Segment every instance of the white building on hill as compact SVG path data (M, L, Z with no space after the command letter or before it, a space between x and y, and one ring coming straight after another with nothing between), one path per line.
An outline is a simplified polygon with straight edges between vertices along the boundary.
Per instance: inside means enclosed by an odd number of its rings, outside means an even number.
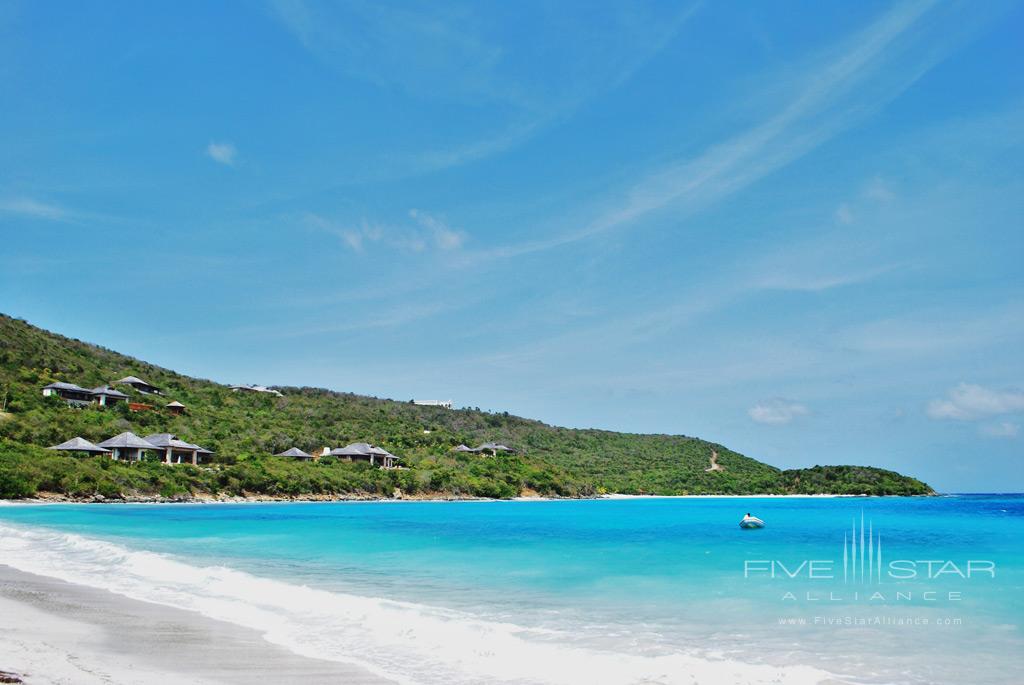
M413 405L426 406L431 406L442 407L448 409L452 409L453 404L452 400L413 400Z

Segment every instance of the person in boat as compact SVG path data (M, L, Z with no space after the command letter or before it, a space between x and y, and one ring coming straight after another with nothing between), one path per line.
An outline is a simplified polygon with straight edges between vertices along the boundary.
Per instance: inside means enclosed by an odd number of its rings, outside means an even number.
M740 523L740 527L760 527L764 526L764 522L760 519L753 516L748 512L743 518Z

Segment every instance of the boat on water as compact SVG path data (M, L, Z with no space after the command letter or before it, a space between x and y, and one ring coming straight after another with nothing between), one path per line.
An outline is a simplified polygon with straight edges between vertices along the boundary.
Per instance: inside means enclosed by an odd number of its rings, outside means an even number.
M744 529L757 529L765 527L765 521L753 516L748 513L744 516L739 525Z

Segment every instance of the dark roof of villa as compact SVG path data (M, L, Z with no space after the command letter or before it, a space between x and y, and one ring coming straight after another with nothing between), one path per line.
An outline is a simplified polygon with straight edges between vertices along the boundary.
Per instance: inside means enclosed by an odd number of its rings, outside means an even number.
M150 388L155 388L157 387L135 376L130 375L113 382L116 384L127 384L135 386L141 385Z
M487 442L480 445L476 450L486 450L509 451L514 451L513 449L505 445L498 443L491 442Z
M167 433L150 434L143 439L146 441L157 447L166 447L177 438L175 435Z
M285 457L308 458L312 458L312 455L309 454L296 447L292 447L285 451L273 456Z
M123 398L127 399L129 396L126 394L111 388L107 385L94 388L89 392L94 395L104 395L112 397Z
M175 448L185 450L198 450L202 449L197 445L181 440L175 435L167 433L159 433L146 436L144 440L159 448Z
M128 448L153 449L158 447L129 431L120 434L98 444L99 447L108 448Z
M390 457L396 460L400 458L384 449L364 442L350 444L342 448L335 448L331 450L329 454L333 456Z
M57 381L44 386L44 389L54 389L90 393L91 391L72 383L63 382Z
M353 443L341 448L336 448L331 450L330 454L336 456L367 456L373 453L373 447L367 443L363 442L361 443Z
M47 448L51 450L76 451L95 453L109 453L110 451L91 442L80 437L75 437L63 443Z

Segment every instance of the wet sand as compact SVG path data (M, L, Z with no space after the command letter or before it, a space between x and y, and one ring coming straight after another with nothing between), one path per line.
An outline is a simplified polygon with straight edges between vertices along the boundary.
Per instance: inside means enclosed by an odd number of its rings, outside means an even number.
M348 685L380 685L390 682L358 666L303 657L265 641L258 632L211 619L195 613L130 599L112 593L18 571L0 564L0 672L16 673L27 684L130 684L147 685L217 683L342 683Z

